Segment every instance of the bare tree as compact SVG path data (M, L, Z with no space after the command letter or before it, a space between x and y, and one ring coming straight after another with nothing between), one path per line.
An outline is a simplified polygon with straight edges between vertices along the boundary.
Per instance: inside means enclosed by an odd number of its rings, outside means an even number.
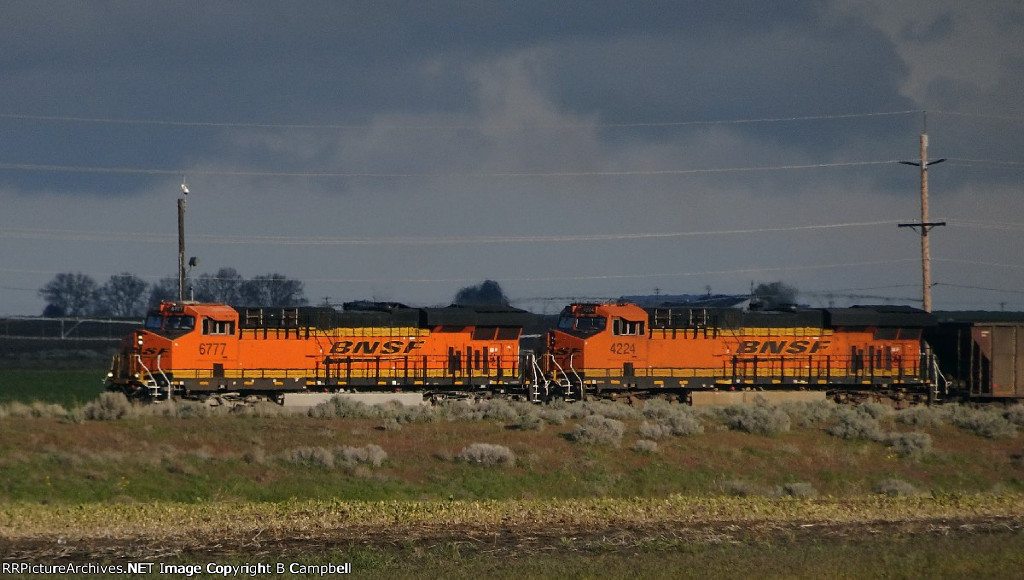
M148 302L149 307L156 307L163 301L176 301L178 298L179 288L177 276L168 276L161 279L152 285Z
M195 299L201 302L210 302L237 305L242 303L242 290L245 282L241 275L232 267L221 268L214 274L202 274L195 281Z
M296 280L292 280L278 273L273 273L254 277L242 285L241 293L242 301L245 305L274 307L299 306L307 304L307 300L304 295L303 282Z
M145 295L149 285L138 276L125 272L111 277L98 291L98 310L106 314L117 317L134 317L143 315L146 306Z
M95 310L97 295L97 285L93 277L80 273L59 273L39 291L39 295L48 302L45 312L50 315L75 316L84 316L90 314Z

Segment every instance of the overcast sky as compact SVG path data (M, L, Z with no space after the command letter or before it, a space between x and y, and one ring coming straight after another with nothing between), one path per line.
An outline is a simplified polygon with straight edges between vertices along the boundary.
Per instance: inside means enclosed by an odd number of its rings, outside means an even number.
M932 159L949 158L929 171L932 220L948 222L932 234L935 309L1024 309L1024 6L1017 0L970 2L943 0L540 2L375 2L5 2L0 29L0 314L38 314L45 305L36 291L59 272L84 272L103 284L110 275L129 271L152 282L177 272L176 201L187 178L187 253L201 258L194 275L232 266L245 276L276 272L304 281L310 302L384 299L419 305L447 304L462 286L496 279L516 305L553 313L569 300L649 293L745 293L756 283L780 280L801 290L800 301L814 306L888 302L920 305L920 237L897 223L920 220L919 170L896 161L917 159L925 114Z

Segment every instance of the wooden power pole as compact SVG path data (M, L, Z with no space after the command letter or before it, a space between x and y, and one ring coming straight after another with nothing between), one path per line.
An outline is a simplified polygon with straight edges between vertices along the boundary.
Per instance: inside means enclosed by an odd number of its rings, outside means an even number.
M901 164L920 166L921 222L901 223L898 227L920 228L921 244L922 276L922 297L923 309L928 312L932 311L931 289L932 285L931 276L929 233L932 228L946 225L946 222L929 222L928 182L927 171L929 166L943 162L945 158L939 159L929 162L927 154L928 141L926 112L924 113L922 132L920 136L920 162L900 161Z
M185 243L184 226L185 204L185 200L184 197L177 199L178 231L178 283L179 289L178 298L179 302L184 302L186 297L186 280L185 257Z

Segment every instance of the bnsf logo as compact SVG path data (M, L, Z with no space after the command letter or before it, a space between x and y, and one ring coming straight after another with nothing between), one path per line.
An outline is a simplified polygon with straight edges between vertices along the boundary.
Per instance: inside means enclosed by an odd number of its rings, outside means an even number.
M738 354L813 354L829 348L830 341L817 341L797 340L793 341L779 340L767 340L763 341L755 340L746 340L741 342L736 352Z
M413 350L421 347L423 343L418 341L391 340L387 341L355 341L343 340L333 344L331 353L343 355L352 354L380 354L384 355L397 354L408 354Z

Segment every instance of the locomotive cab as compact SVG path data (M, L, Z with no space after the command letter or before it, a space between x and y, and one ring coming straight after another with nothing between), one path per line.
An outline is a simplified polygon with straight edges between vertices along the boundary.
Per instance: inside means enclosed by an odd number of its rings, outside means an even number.
M184 383L176 368L208 369L211 376L224 376L224 368L235 355L237 344L235 333L238 323L238 315L234 309L225 305L164 302L147 314L143 327L135 331L123 341L120 351L115 355L107 379L108 387L125 392L128 396L167 397L182 389Z
M582 389L587 380L587 369L602 368L605 376L615 376L614 384L628 383L638 363L646 358L647 313L635 304L621 303L603 304L574 304L563 309L556 329L550 331L548 340L549 358L549 372L552 378L571 391L575 387Z

